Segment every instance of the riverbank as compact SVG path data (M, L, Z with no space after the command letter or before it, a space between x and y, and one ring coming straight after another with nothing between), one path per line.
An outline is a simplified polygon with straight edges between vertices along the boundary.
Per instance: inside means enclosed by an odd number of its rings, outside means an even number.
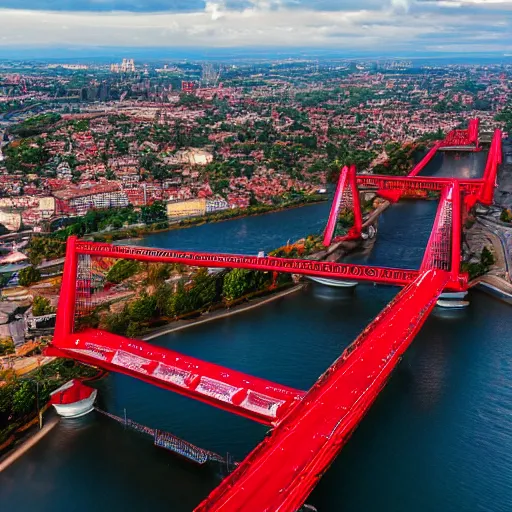
M490 271L483 275L476 278L469 283L470 288L474 287L503 301L508 304L512 304L512 284L510 281L510 255L506 241L503 237L503 233L495 223L491 223L488 219L483 219L479 218L467 236L467 240L470 247L473 251L480 249L485 246L492 247L492 252L495 258L495 262Z
M484 276L477 281L474 286L475 288L504 302L512 306L512 285L500 279L495 276Z
M203 314L197 318L189 320L179 320L157 329L153 330L142 337L142 341L149 341L167 334L183 330L188 328L218 320L257 308L278 299L296 293L306 285L300 284L276 293L255 299L243 304L236 305L231 308L218 310Z
M59 422L59 416L53 416L43 427L41 430L37 430L34 434L30 435L17 447L4 458L0 460L0 473L21 457L53 429Z

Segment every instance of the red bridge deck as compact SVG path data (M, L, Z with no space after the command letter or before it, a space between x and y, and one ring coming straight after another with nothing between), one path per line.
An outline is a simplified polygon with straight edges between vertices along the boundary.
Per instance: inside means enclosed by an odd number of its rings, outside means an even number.
M129 339L98 330L88 330L80 333L71 334L67 338L55 340L53 346L48 349L48 354L70 358L137 378L154 385L164 388L268 425L274 425L302 399L306 392L297 390L210 363L206 362L140 341Z
M224 480L195 511L199 512L214 511L245 512L264 511L295 512L304 502L311 491L342 448L377 396L432 309L449 278L448 273L430 270L424 273L412 284L403 290L316 383L303 400L243 462L229 477Z

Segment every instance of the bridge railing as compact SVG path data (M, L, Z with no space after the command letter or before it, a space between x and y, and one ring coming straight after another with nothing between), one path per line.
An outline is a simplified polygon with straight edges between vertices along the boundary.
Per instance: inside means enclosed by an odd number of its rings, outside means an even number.
M449 178L394 177L382 175L357 175L356 181L358 186L362 189L383 190L397 190L401 191L414 190L422 190L434 192L439 192L448 187L453 183L453 179ZM473 179L469 180L458 180L461 193L469 194L480 193L484 184L484 179Z

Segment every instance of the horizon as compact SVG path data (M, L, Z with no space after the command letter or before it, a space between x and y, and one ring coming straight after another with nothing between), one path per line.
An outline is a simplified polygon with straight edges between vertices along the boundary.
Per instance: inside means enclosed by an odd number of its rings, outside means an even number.
M135 47L98 47L76 48L4 48L0 47L0 62L79 62L102 63L124 58L131 58L148 63L195 61L271 62L284 60L297 61L315 61L328 63L343 62L373 62L395 60L410 61L419 66L431 63L442 65L512 65L512 54L479 52L479 53L456 52L448 54L422 53L418 52L414 54L408 53L357 52L339 51L327 48L310 48L268 47L198 48L164 47L145 48Z

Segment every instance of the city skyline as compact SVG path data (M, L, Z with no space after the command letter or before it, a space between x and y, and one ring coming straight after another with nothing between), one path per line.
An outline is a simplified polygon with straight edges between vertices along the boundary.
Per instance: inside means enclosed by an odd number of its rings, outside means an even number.
M10 52L37 50L42 57L46 51L58 48L61 53L107 53L108 48L127 49L179 48L191 52L205 47L222 53L230 49L287 49L292 52L307 48L317 51L334 51L349 55L444 56L456 54L506 56L512 54L512 1L508 0L368 0L339 2L332 0L200 0L164 2L160 0L100 0L71 2L67 0L26 1L21 9L17 0L1 0L0 15L3 22L0 34L0 55L5 56Z

